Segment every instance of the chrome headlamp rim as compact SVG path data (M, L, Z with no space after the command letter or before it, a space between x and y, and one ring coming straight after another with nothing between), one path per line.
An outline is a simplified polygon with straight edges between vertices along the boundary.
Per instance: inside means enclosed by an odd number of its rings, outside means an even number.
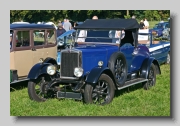
M81 77L82 76L84 71L83 68L79 67L75 67L74 70L74 75L77 77ZM78 74L78 72L79 72L79 73Z
M98 61L98 65L99 67L103 66L103 61Z
M50 65L46 68L47 73L50 75L54 75L56 73L57 67L53 65ZM50 70L53 70L53 71L50 71ZM49 71L48 69L50 69ZM53 72L51 73L51 72ZM49 72L50 71L50 72Z

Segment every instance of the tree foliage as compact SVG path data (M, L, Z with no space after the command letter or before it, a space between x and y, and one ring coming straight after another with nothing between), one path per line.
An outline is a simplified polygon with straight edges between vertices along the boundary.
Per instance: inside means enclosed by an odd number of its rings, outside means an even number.
M136 16L136 19L142 19L146 18L149 20L158 20L156 21L163 20L167 20L168 17L170 17L170 11L168 10L10 10L10 22L21 21L21 20L26 21L31 23L35 23L41 21L47 22L48 21L58 22L59 20L63 21L64 18L67 18L74 21L83 21L87 19L91 19L93 15L97 15L100 19L122 18L131 18L132 14Z

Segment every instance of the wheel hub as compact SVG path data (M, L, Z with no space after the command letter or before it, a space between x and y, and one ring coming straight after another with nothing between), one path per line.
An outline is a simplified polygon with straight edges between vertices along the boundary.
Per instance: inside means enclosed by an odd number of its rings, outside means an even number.
M46 82L42 82L40 86L40 91L44 94L48 93L47 92L47 83Z

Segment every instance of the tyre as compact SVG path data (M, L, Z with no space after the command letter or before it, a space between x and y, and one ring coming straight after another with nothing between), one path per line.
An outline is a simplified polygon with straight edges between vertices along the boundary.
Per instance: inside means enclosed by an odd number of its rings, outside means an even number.
M112 72L115 78L116 84L120 85L118 86L123 86L127 78L127 70L128 72L127 67L126 59L125 57L122 53L118 52L113 54L112 53L112 57L111 55L108 65L108 66Z
M47 90L48 79L44 77L41 77L36 80L30 80L28 83L28 94L31 100L33 100L39 102L43 102L47 100L47 98L49 98L52 94L50 93L53 93ZM44 80L41 79L44 78Z
M147 77L148 81L143 83L143 87L145 90L149 90L152 86L155 86L156 80L156 69L154 64L152 62L150 69L148 73L148 79Z
M167 56L167 59L166 63L169 64L170 64L170 51Z
M102 74L99 79L97 83L94 87L92 85L88 84L85 85L84 95L84 99L85 103L92 104L92 103L95 104L104 105L109 103L113 100L114 96L115 88L114 90L114 85L113 85L114 83L111 78L107 75L106 74Z

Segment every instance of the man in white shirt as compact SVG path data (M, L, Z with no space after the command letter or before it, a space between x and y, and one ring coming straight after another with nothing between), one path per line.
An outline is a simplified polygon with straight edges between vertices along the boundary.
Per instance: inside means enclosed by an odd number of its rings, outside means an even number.
M70 22L69 23L69 18L68 20L67 18L65 23L64 21L63 28L67 31L71 30L72 26Z
M80 30L80 32L78 36L79 37L87 37L87 31L85 30ZM85 42L85 39L87 38L79 38L78 37L77 42ZM92 18L93 20L97 20L99 18L97 16L93 16Z
M145 29L148 29L149 27L149 23L145 17L144 23L145 27Z

